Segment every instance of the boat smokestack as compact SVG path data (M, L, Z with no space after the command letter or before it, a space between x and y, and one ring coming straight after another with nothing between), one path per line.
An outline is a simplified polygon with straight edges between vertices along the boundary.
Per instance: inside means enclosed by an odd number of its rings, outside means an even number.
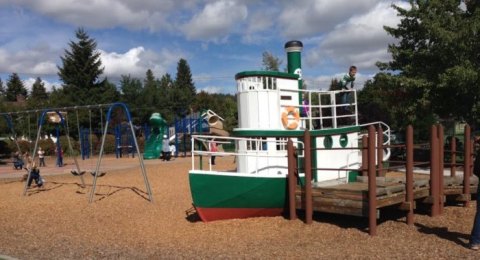
M303 49L303 43L300 41L295 40L285 43L285 50L287 53L287 60L288 66L287 64L288 73L297 74L299 75L299 80L303 79L302 78L301 61L301 52Z

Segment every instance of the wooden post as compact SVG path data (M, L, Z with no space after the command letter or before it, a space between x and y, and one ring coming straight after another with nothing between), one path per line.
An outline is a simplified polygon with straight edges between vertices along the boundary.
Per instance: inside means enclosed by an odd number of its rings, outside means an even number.
M368 149L367 151L368 143L368 139L366 135L362 136L362 176L368 176L368 170L367 172L368 166Z
M463 184L463 193L466 200L464 203L464 206L467 207L469 206L470 196L471 196L470 191L470 178L471 174L470 170L471 158L471 150L470 152L471 145L469 145L470 141L471 133L471 129L469 125L467 124L464 129L464 172L463 179L464 177Z
M376 235L377 226L376 217L377 217L376 210L377 203L376 200L376 184L375 153L376 149L375 148L375 141L376 143L375 134L375 130L373 126L369 126L368 131L368 190L369 224L369 233L372 237Z
M311 151L311 138L310 131L306 128L304 135L304 150L305 148L304 154L305 182L305 198L306 206L305 204L306 223L311 225L313 216L313 209L312 186L312 175L311 156L312 152Z
M432 124L430 132L430 195L432 198L431 212L431 216L434 217L439 214L439 191L438 184L439 186L438 169L439 164L438 157L438 148L437 127Z
M453 135L451 138L451 143L450 141L451 147L451 177L454 177L456 174L456 157L457 153L456 146L456 139Z
M296 171L296 162L295 149L292 141L289 137L287 144L288 164L288 188L289 210L289 214L290 220L294 220L297 219L296 210L296 202L295 204L296 198L295 193L297 181L297 178L295 173Z
M410 206L409 210L407 214L407 224L411 226L414 224L414 205L413 182L413 128L410 124L407 128L406 145L406 201Z
M377 154L377 162L378 176L384 176L383 169L383 130L381 126L379 124L377 134L377 150L376 148Z
M439 214L442 214L444 209L444 140L444 129L443 127L440 123L437 127L438 152L439 164L439 171L438 169L439 177L439 210Z

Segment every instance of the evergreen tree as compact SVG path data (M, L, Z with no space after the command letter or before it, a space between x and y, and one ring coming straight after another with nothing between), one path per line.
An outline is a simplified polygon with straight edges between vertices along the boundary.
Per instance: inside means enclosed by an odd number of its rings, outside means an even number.
M4 98L4 97L6 93L5 87L3 86L3 82L0 77L0 98Z
M379 68L393 73L386 73L382 84L386 84L404 97L403 101L397 98L391 106L397 115L403 114L405 118L404 124L424 123L425 118L453 118L471 123L479 122L480 114L480 62L478 50L480 46L478 37L480 28L480 13L476 8L478 1L465 1L468 9L462 8L461 1L455 0L410 0L410 9L406 9L393 5L398 12L402 19L398 27L384 27L389 34L398 39L398 43L389 45L389 51L392 55L393 60L387 63L378 63Z
M173 122L174 117L175 115L173 110L172 109L173 102L172 97L172 92L174 83L172 78L171 78L170 74L167 73L162 76L158 83L159 87L159 96L160 112L163 118L168 122Z
M136 78L131 78L131 76L122 75L121 78L120 83L121 93L122 91L121 99L122 101L131 107L141 107L142 102L141 98L142 96L143 86L140 80Z
M103 72L102 63L100 59L100 54L96 49L97 45L94 39L91 39L83 29L79 28L76 32L77 43L72 41L69 44L70 50L65 50L64 56L61 58L63 66L58 68L59 70L58 75L64 84L62 90L64 97L63 103L68 103L64 105L81 105L102 103L102 99L103 91L107 89L111 90L110 84L104 81L99 82L99 78Z
M173 104L173 108L177 116L184 116L191 112L190 111L191 105L195 97L196 93L196 89L192 79L192 76L189 65L185 59L180 59L177 65L177 73L175 81L172 99L175 103Z
M266 51L262 53L262 60L263 68L261 69L268 71L279 71L279 68L281 64L283 61L269 52Z
M36 80L32 86L32 90L30 96L30 98L34 99L43 100L47 100L48 98L48 94L46 90L45 85L39 76L38 78L37 76Z
M12 73L7 83L6 96L7 101L17 101L17 97L22 95L25 99L27 96L27 90L24 85L22 81L20 79L17 73Z

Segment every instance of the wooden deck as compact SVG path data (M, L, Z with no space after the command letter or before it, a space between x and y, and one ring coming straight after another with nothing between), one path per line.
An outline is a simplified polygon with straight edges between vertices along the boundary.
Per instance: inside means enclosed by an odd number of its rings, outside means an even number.
M314 184L312 188L313 204L313 211L368 217L368 178L364 177L359 177L356 182L340 184L324 187L316 187ZM405 178L395 178L377 177L376 183L377 217L378 219L381 208L394 205L398 205L400 209L409 209L409 205L405 203L406 193ZM445 175L443 192L444 196L444 200L451 200L461 202L468 201L471 197L463 195L463 176L451 177ZM420 176L414 179L414 187L413 191L414 197L416 203L431 203L430 192L430 188L428 176ZM296 190L296 205L297 209L305 209L305 192L303 188L297 185ZM470 183L470 193L473 194L477 192L478 178L471 176Z

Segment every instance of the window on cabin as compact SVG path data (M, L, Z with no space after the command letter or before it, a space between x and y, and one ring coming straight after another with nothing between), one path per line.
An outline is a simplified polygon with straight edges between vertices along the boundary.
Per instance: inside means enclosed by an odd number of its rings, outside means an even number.
M286 150L287 140L286 138L276 138L276 143L277 143L276 147L277 151Z

